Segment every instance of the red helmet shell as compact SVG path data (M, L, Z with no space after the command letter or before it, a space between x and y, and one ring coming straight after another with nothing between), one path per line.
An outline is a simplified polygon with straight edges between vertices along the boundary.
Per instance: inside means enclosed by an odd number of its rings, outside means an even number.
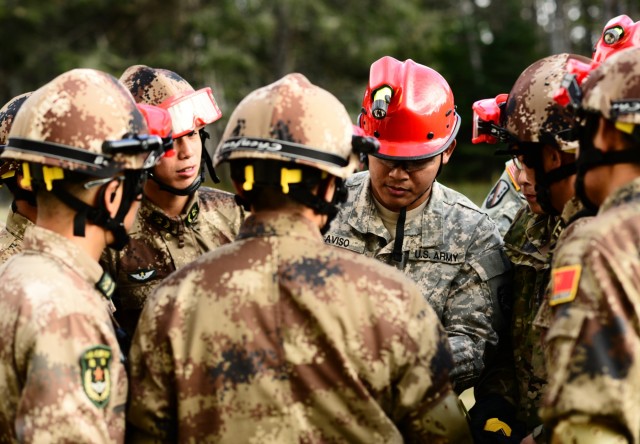
M443 152L454 141L460 125L460 117L455 111L454 98L450 87L444 78L436 71L426 66L417 63L410 59L401 62L392 57L386 56L371 64L369 83L364 95L361 114L358 120L366 135L376 137L381 144L377 157L410 160L428 158ZM392 92L385 117L375 118L372 112L375 93L386 85Z
M640 22L634 22L631 18L626 15L621 15L612 19L607 22L599 39L595 46L593 57L594 64L597 66L614 53L627 48L640 47Z

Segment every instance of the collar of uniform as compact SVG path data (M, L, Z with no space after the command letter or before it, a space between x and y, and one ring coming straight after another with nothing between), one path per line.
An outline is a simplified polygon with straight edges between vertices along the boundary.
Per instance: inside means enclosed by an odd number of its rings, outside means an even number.
M635 201L640 201L640 176L632 181L624 185L617 189L607 197L601 206L598 213L599 214L606 211L611 208Z
M170 217L158 206L147 199L142 200L139 216L148 221L155 226L163 230L176 235L181 232L182 227L189 227L198 223L199 209L199 200L196 191L189 199L185 207L186 211L175 217Z
M24 239L24 234L27 227L34 225L31 221L22 215L10 209L6 221L6 230L17 239L22 240Z
M46 255L63 264L85 280L94 285L99 282L103 274L103 269L96 260L91 257L82 249L70 240L50 230L34 225L26 228L23 247L23 252L35 252L40 255Z
M242 239L254 237L269 237L274 236L281 237L288 236L313 239L323 243L319 228L311 221L298 213L284 213L276 211L263 211L251 215L244 221L240 229L237 239Z
M347 222L352 228L361 233L370 233L390 241L390 237L374 204L369 171L353 175L348 181L349 188L353 187L356 194L353 201L348 202L352 209ZM422 215L409 221L404 230L406 236L412 236L421 235L421 245L425 247L438 245L443 242L443 191L441 185L435 180L431 190L431 195Z
M585 208L580 199L576 196L572 196L570 200L566 203L564 207L560 217L564 225L568 225L575 215L584 210Z

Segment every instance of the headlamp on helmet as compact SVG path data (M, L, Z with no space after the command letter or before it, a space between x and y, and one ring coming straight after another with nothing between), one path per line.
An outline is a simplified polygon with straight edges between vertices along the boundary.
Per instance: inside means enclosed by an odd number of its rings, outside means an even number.
M627 15L621 15L610 20L605 26L600 38L594 48L593 58L590 64L584 63L577 60L570 60L567 64L567 71L561 83L561 88L554 93L554 99L560 106L578 108L582 100L582 85L587 76L605 60L612 55L622 50L640 46L640 22L633 22Z
M188 134L205 125L213 122L221 118L222 114L214 98L211 88L207 87L194 92L186 91L169 98L160 104L159 106L167 110L171 116L173 124L173 138L175 139Z
M610 20L605 26L600 38L594 48L593 59L595 64L599 65L607 58L614 53L624 49L640 46L640 22L634 22L631 18L626 15L620 15Z
M477 101L472 105L473 115L473 129L472 144L485 143L495 144L499 141L506 141L508 137L508 133L500 125L502 113L509 94L504 93L499 95L492 99L484 99Z

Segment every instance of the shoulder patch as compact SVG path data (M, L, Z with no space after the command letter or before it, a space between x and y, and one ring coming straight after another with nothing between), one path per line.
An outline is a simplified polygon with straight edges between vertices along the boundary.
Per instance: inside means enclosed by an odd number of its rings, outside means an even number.
M519 172L513 161L512 160L507 163L505 170L507 173L516 191L520 192L520 187L517 182L516 177L518 176Z
M81 369L81 373L82 385L85 393L91 402L98 408L104 408L107 404L109 400L111 392L111 385L110 364L112 357L112 352L110 347L103 345L96 345L84 351L80 357L79 361Z
M504 180L500 179L493 188L490 192L485 201L484 207L488 209L492 208L499 204L502 199L507 193L509 189L508 183Z
M552 290L549 300L549 305L552 306L573 301L576 296L582 268L581 265L570 265L552 270L551 285Z
M131 282L142 283L146 282L153 278L157 273L157 269L141 269L129 274L128 273L128 277Z

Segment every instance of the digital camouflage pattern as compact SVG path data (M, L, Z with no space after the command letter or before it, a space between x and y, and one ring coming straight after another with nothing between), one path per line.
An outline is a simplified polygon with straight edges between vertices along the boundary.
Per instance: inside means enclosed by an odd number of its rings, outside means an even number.
M480 208L496 223L500 235L504 236L511 225L517 212L526 204L526 200L520 191L520 187L517 183L516 179L518 172L512 160L505 162L505 169L498 180L494 185Z
M33 224L30 220L10 208L7 217L5 226L0 232L0 264L4 263L12 256L22 251L22 247L25 231L28 226L32 226Z
M0 157L61 167L66 170L76 170L97 176L100 171L115 169L140 169L148 153L135 155L119 153L98 158L95 163L73 160L49 147L46 154L38 153L15 146L21 140L41 142L60 145L64 148L78 149L96 154L103 154L103 142L107 140L120 140L127 134L148 134L148 128L144 118L137 108L133 98L114 77L106 73L91 69L74 69L60 75L30 95L22 105L12 124L7 145Z
M174 72L166 69L157 68L153 68L143 65L135 65L126 69L121 76L119 80L131 93L137 103L144 103L157 106L166 100L171 98L181 93L190 92L195 92L194 88L183 78Z
M103 273L98 263L70 241L51 231L33 225L25 233L23 252L10 258L0 270L0 344L0 442L124 442L125 406L127 395L127 377L110 316L110 301L95 288Z
M202 254L234 239L245 216L244 210L237 205L232 194L219 190L201 186L190 198L186 205L184 214L176 217L170 217L160 208L147 199L143 199L136 221L130 233L130 240L123 250L119 251L108 249L102 254L101 263L117 283L117 288L114 298L117 308L115 316L121 327L132 337L145 301L159 282L173 272L194 260Z
M404 232L405 261L403 272L419 285L423 295L433 308L447 331L455 363L452 375L456 391L460 392L474 383L484 366L485 354L497 344L497 330L503 322L498 300L506 293L508 262L502 248L502 242L494 223L464 196L434 181L430 199L421 218L407 223ZM393 242L379 215L372 197L369 172L360 172L347 179L349 194L347 202L333 222L325 238L326 243L372 257L384 263L391 263Z
M575 60L589 64L591 59L577 55L564 53L546 57L535 62L525 69L514 84L507 99L505 110L506 120L503 124L507 131L519 141L544 143L556 146L563 150L574 150L577 146L577 140L568 137L567 129L572 128L575 123L575 115L573 111L556 103L553 97L560 85L565 73L568 61Z
M540 422L537 412L541 395L546 382L541 332L532 325L538 310L542 303L549 280L552 238L558 217L534 214L526 204L516 215L513 223L504 238L505 251L512 265L513 281L513 294L511 320L511 327L508 333L509 337L488 374L475 389L477 399L489 394L498 394L516 406L516 418L525 424L527 434L531 432Z
M584 110L599 113L607 119L616 122L640 125L640 112L638 112L638 97L640 97L640 82L638 74L640 70L640 48L636 47L624 50L612 55L602 64L600 68L592 71L583 84L584 97L581 106Z
M31 92L26 92L28 93L21 94L13 98L0 109L0 146L6 145L11 127L16 114L24 102L31 94ZM19 162L7 161L0 161L0 179L1 181L8 172L17 170L19 166Z
M128 417L135 442L335 442L400 443L403 439L416 442L466 442L466 425L462 412L451 408L436 420L429 413L453 395L448 375L452 362L444 331L430 307L423 301L416 286L394 270L372 260L324 245L318 228L309 220L297 214L260 213L250 216L243 225L237 241L214 250L172 275L159 286L145 306L131 350L131 404Z
M327 172L337 177L346 178L355 170L359 163L358 155L352 152L353 125L343 104L329 92L310 83L308 79L299 73L292 73L273 83L251 93L236 107L229 120L233 124L228 124L214 155L215 167L222 162L237 159L270 159L310 166ZM322 152L322 157L313 155L314 150Z
M552 282L549 302L554 313L552 323L546 337L547 362L550 379L541 410L541 415L547 427L552 428L560 422L560 427L568 422L594 424L600 421L621 433L631 442L640 442L640 412L636 407L640 402L640 366L637 359L640 354L640 329L638 325L640 298L640 248L637 240L640 236L640 178L614 191L601 206L597 216L577 229L559 245L553 261Z

